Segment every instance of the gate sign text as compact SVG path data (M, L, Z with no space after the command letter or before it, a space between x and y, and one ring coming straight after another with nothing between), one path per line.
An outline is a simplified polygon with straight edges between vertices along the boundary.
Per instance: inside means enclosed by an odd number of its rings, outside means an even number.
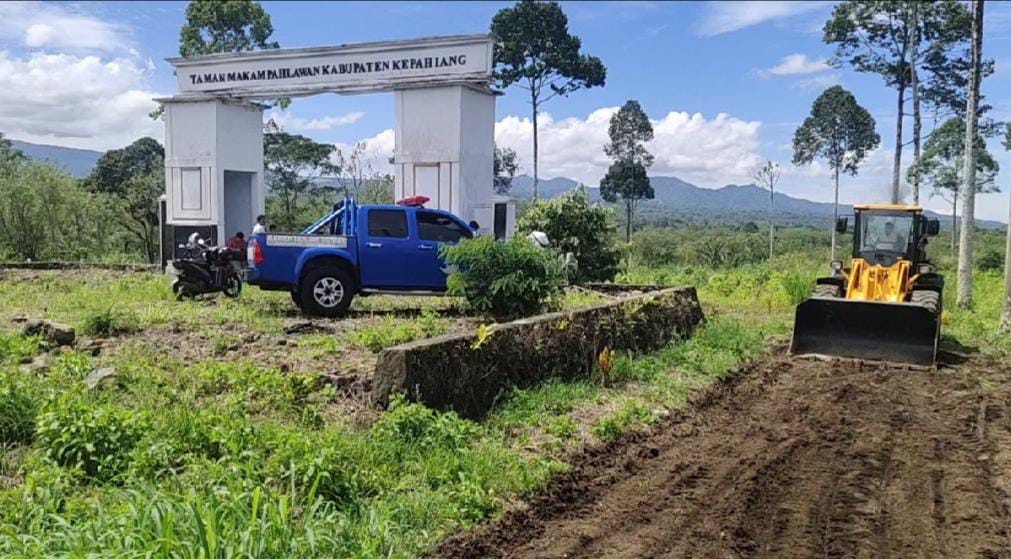
M491 80L493 41L487 34L305 49L277 49L186 58L168 59L175 66L179 91L184 94L209 93L255 96L258 92L265 96L285 94L308 94L329 91L364 91L389 88L401 85L436 85L441 82L477 81L486 83Z

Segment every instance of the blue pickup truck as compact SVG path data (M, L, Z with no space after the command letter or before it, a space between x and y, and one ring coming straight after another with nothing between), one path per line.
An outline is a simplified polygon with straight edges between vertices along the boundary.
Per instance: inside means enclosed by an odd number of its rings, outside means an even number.
M289 291L296 305L307 314L328 317L339 316L347 310L356 294L392 293L401 294L436 294L445 292L447 275L440 253L440 245L474 237L476 228L451 213L415 205L358 205L348 198L336 206L332 212L298 234L259 234L252 237L248 245L246 278L248 283L266 290Z

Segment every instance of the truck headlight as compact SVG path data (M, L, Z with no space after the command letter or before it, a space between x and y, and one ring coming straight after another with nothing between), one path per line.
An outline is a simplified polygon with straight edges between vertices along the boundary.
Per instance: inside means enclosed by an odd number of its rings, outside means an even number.
M841 272L843 269L843 262L840 260L833 260L830 264L832 271L837 272Z
M927 264L920 264L917 270L918 274L928 274L932 272L933 271L933 267L931 265Z

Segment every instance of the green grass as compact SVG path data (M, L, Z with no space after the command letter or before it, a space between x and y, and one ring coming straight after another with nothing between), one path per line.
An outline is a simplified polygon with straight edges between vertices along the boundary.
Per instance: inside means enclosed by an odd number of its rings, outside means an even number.
M0 557L412 557L423 553L446 534L486 519L564 470L568 454L582 445L609 442L632 430L648 429L698 390L720 380L739 365L763 354L770 338L789 335L795 302L810 289L810 280L827 269L825 250L820 247L734 268L713 269L695 266L630 267L621 278L629 283L696 284L708 318L692 337L648 354L617 353L607 384L600 374L567 382L554 380L508 393L485 421L475 422L400 401L370 424L335 418L343 396L315 375L292 373L251 356L220 360L249 331L280 335L286 323L297 319L287 295L247 289L239 300L174 302L165 277L146 274L92 276L52 273L36 281L0 281L0 322L18 316L49 317L101 335L116 333L125 324L138 330L115 354L96 357L75 351L56 354L48 374L26 376L17 365L41 351L38 339L0 332ZM281 349L319 358L368 351L449 331L454 300L368 297L356 302L355 329L297 336L298 345ZM949 255L939 257L948 278L944 319L945 344L1007 358L1011 353L1011 338L997 333L1003 278L993 270L976 274L974 309L954 309L955 282ZM145 329L164 324L206 335L216 357L194 362L172 351L152 351L142 341ZM116 387L91 391L84 388L84 377L97 366L115 366L119 381ZM601 300L594 294L569 291L561 307L574 308Z
M376 353L386 348L410 342L422 338L437 336L449 331L444 319L440 319L436 314L430 311L426 311L414 320L399 320L395 317L390 315L383 316L377 324L368 325L350 334L349 339L352 343Z

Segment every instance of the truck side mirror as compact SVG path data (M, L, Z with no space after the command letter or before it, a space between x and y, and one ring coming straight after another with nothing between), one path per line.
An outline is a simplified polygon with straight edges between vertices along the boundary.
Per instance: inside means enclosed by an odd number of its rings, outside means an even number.
M846 233L848 226L848 217L839 217L836 222L835 227L836 232L842 234Z
M940 223L939 219L928 219L926 222L926 236L935 236L939 234L940 228Z

